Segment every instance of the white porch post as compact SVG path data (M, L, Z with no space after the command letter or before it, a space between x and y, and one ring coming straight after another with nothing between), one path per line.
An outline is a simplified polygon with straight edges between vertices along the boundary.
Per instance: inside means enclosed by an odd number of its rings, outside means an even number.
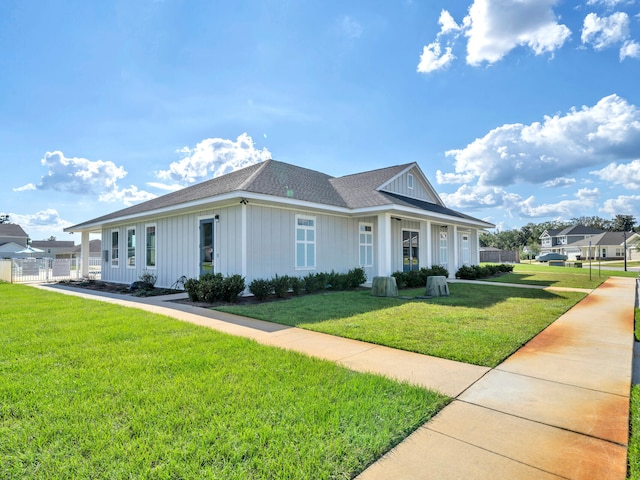
M89 274L89 264L90 242L90 237L89 232L82 231L81 236L81 271L82 277L87 277Z
M247 274L247 206L245 202L242 202L241 207L241 274L246 280Z
M427 251L427 263L424 267L431 267L433 264L433 240L431 237L431 221L427 219L426 238L425 242L427 247L426 249Z
M479 239L480 234L480 230L476 228L475 233L476 239L475 260L476 261L471 263L479 265L480 263L480 237Z
M378 276L390 276L392 272L391 259L391 215L388 213L378 214L378 269Z
M454 277L455 276L455 272L459 267L459 248L458 233L458 229L457 225L453 225L453 236L454 258L454 267L453 272L450 272L450 277Z

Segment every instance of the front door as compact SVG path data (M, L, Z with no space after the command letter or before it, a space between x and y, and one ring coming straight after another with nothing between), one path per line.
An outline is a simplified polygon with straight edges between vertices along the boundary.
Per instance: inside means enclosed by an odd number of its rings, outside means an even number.
M415 231L403 231L403 271L406 272L412 270L419 270L419 232Z
M214 273L214 220L212 219L200 220L200 275L210 273Z

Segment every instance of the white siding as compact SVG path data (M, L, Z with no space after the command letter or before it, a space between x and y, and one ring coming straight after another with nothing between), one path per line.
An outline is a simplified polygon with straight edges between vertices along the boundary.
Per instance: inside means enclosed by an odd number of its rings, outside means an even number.
M421 181L422 177L415 169L413 169L397 178L385 186L383 190L385 191L402 195L409 197L418 199L433 203L437 202L427 185ZM408 188L409 183L408 176L413 175L413 189Z

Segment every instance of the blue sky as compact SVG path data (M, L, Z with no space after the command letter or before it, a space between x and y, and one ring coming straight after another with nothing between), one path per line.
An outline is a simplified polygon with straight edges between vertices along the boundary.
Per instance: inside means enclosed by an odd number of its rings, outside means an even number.
M489 221L504 230L549 220L596 215L608 219L618 214L640 216L640 0L471 0L461 1L375 0L328 2L286 0L232 1L126 0L93 2L70 0L0 1L0 138L3 178L0 190L0 211L22 226L32 239L72 239L63 228L250 164L271 158L337 176L416 161L449 207Z

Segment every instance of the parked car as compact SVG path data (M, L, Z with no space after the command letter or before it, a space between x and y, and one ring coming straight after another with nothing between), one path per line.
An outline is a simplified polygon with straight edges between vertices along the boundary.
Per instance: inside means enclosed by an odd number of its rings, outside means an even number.
M558 253L550 252L536 256L536 260L540 262L546 262L552 260L567 260L567 255Z

